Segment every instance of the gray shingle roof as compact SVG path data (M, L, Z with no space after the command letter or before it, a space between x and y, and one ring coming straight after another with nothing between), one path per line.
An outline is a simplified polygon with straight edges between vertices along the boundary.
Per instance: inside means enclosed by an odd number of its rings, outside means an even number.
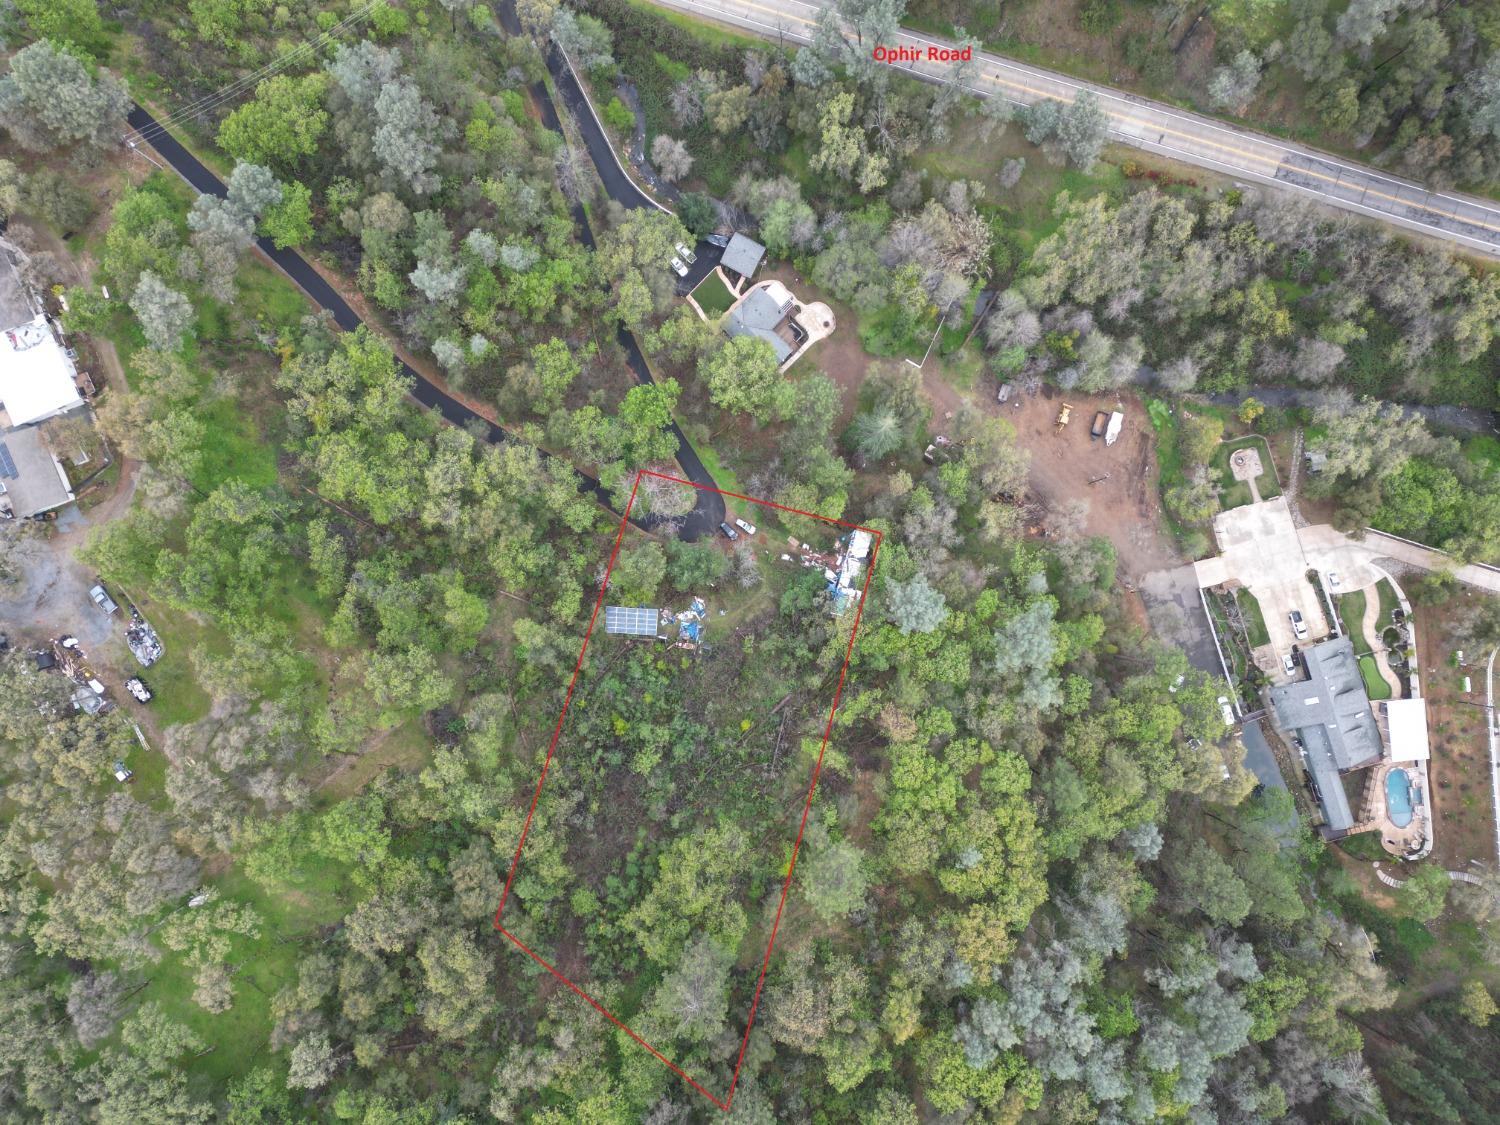
M744 277L751 277L765 255L765 248L753 240L739 233L734 233L720 258L721 265Z
M781 306L763 289L754 289L746 298L730 312L724 323L724 331L731 336L753 335L767 341L773 348L779 361L785 361L792 353L793 347L774 331L789 311L790 305Z
M1354 823L1340 779L1342 773L1371 764L1382 756L1381 739L1349 637L1342 637L1302 650L1310 678L1271 689L1271 703L1280 727L1299 733L1307 754L1308 765L1320 790L1324 812L1332 829L1346 829Z

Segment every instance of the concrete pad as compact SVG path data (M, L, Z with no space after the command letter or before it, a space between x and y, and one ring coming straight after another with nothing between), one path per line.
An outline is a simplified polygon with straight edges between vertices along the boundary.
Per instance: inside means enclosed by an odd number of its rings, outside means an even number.
M1331 632L1315 589L1305 578L1309 565L1285 497L1278 498L1221 512L1214 519L1214 531L1221 550L1220 558L1226 581L1238 581L1256 598L1265 620L1272 650L1276 653L1275 667L1294 644L1307 643ZM1295 635L1288 617L1292 610L1300 611L1309 635L1300 641Z

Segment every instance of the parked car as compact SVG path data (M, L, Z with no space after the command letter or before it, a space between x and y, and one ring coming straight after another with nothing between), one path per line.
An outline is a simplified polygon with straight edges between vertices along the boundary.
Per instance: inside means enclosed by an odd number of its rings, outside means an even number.
M1283 669L1287 676L1295 676L1297 668L1296 656L1292 653L1288 653L1283 658Z
M139 677L131 677L125 681L124 686L133 698L142 703L150 702L154 695Z
M105 612L111 615L117 612L119 607L102 584L96 584L89 590L90 598Z
M736 518L734 522L737 527L748 535L755 536L757 530L755 526L740 518Z
M688 272L688 268L679 257L674 256L671 260L671 267L676 274L680 277L685 277Z
M730 240L728 236L717 234L707 235L704 240L713 245L720 248L726 248Z
M1221 713L1226 727L1233 727L1235 719L1234 711L1228 697L1222 695L1218 697L1217 701L1221 709Z
M675 245L675 249L679 258L690 266L696 262L696 256L689 248L680 243Z
M1331 570L1327 572L1327 579L1329 590L1336 593L1340 588L1340 583L1337 571Z
M726 537L731 540L737 540L739 536L737 531L727 522L721 522L719 528Z
M1295 636L1300 640L1308 638L1308 630L1300 611L1294 610L1289 613L1289 619Z

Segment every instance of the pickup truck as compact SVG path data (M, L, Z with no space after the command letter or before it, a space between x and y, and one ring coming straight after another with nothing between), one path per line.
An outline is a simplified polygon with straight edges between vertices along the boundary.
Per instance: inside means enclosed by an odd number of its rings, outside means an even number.
M112 615L118 611L118 606L102 584L95 584L89 591L90 596L97 606L108 614Z

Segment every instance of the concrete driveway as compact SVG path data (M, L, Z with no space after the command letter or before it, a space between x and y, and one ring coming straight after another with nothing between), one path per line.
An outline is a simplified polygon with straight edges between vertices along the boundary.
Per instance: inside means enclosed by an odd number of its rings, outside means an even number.
M1318 639L1332 632L1314 586L1306 580L1306 572L1314 565L1307 556L1284 497L1222 511L1214 520L1214 530L1221 552L1219 557L1195 565L1201 587L1237 581L1248 589L1260 605L1277 663L1294 645ZM1309 634L1301 640L1295 636L1288 616L1294 609L1301 613Z

